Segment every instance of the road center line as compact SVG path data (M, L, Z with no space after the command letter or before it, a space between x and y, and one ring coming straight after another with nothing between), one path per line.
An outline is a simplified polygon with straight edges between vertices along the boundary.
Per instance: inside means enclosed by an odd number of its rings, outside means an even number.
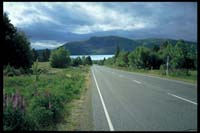
M136 80L132 80L135 82L139 84L140 84L142 83Z
M102 96L97 82L96 79L95 74L94 74L92 69L93 78L94 76L95 83L97 87L98 92L100 97L100 99L102 103L105 114L109 127L110 131L114 131L114 129L109 115L106 107Z
M176 95L169 93L167 94L170 95L180 99L191 103L197 105L197 103L189 100Z

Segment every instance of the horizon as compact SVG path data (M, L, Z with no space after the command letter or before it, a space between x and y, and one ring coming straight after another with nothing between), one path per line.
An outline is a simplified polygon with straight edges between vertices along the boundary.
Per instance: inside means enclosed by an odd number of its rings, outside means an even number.
M86 41L93 37L112 37L110 36L125 38L125 39L138 40L153 39L161 39L166 40L164 39L169 40L174 40L178 41L179 40L183 40L189 42L196 43L198 43L194 41L190 41L179 38L181 39L177 39L165 38L141 38L133 39L119 36L109 35L107 36L93 36L89 38L84 40L79 40L82 41ZM73 42L80 42L78 41L69 41L71 42L67 42L62 45L59 46L54 48L40 48L42 49L38 48L40 49L35 48L33 49L38 50L43 50L47 49L52 50L65 45L65 44Z
M110 36L108 35L124 37L131 39L142 39L153 38L176 39L174 40L182 39L188 41L197 42L197 2L126 2L121 3L117 2L68 2L3 2L3 11L8 14L11 23L19 29L25 32L31 43L31 47L37 49L44 49L46 48L53 49L62 45L67 42L76 41L82 41L94 36L100 37L101 36Z

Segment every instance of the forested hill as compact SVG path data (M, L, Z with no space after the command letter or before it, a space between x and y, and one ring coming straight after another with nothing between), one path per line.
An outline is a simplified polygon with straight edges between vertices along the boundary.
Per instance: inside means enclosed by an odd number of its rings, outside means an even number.
M79 41L69 42L63 45L65 48L69 50L72 55L92 54L114 54L117 45L119 46L121 50L127 51L131 51L135 49L137 46L142 45L143 45L150 48L151 47L155 46L153 45L158 45L158 46L162 45L165 41L169 41L171 44L175 45L178 40L166 39L133 39L135 40L122 37L114 36L105 36L101 37L91 37L90 39L83 41ZM188 44L196 45L196 43L194 42L184 41Z

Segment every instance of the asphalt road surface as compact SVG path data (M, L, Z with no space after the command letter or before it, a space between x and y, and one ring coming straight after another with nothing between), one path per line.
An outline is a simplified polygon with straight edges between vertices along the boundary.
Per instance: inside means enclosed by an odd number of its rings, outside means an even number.
M163 79L161 78L128 72L123 71L110 68L103 66L94 65L91 67L92 77L92 97L93 123L95 131L138 131L180 131L197 130L197 85L182 82L174 80Z

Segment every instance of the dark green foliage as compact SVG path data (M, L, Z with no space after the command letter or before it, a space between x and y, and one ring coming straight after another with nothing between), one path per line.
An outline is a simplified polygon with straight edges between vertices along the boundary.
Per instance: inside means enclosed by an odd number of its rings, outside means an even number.
M160 57L157 53L153 52L150 52L149 59L149 64L148 68L151 69L159 69L161 64L163 63L162 59Z
M166 69L167 57L169 57L169 71L172 72L176 69L182 69L183 71L187 70L186 72L187 74L189 69L196 69L197 67L197 50L193 44L188 44L184 42L186 41L181 40L177 41L174 45L174 42L170 42L169 40L165 40L160 44L160 48L158 45L154 45L151 49L143 45L138 47L134 50L129 53L119 51L120 52L116 52L115 56L112 58L107 59L104 64L109 65L113 65L121 67L132 67L138 69L162 69L162 70ZM149 44L144 44L147 45Z
M61 117L61 113L63 109L62 98L57 96L54 94L45 95L43 92L44 95L40 95L35 97L31 99L30 104L27 109L27 114L29 114L29 117L33 117L30 119L34 119L33 124L34 125L35 125L40 129L44 127L49 127L47 126L52 125Z
M4 51L4 59L3 64L4 66L9 64L14 67L17 68L23 67L24 68L30 68L33 62L32 52L30 48L30 43L27 38L25 34L21 31L17 30L10 22L9 18L8 18L7 14L4 13L3 20L3 31L5 42L3 43Z
M57 49L53 51L52 51L50 59L50 63L52 67L57 68L64 68L69 66L71 61L69 54L69 51L64 49L65 48L60 48L58 49Z
M104 61L104 65L114 65L114 58L109 58Z
M38 61L41 62L48 62L51 54L51 50L49 49L42 49L40 50L36 50L36 52L35 52L37 56ZM35 61L36 61L36 60L35 59Z
M152 49L153 52L158 52L160 49L158 45L154 45Z
M37 60L39 56L37 51L33 48L32 50L33 56L33 61L36 61Z
M115 58L117 58L120 52L120 49L118 45L116 47Z
M49 49L45 49L44 51L43 49L42 57L42 61L47 62L45 61L49 61L50 54L50 50Z
M93 64L90 56L87 56L85 59L85 64L90 65L92 65Z
M129 65L136 68L144 68L149 67L150 51L149 49L143 46L139 47L138 47L133 51L131 52L128 58L129 58Z
M183 40L179 40L176 44L174 48L174 52L175 51L177 52L173 54L173 56L171 60L171 62L174 67L175 68L179 69L181 68L186 69L190 69L188 68L194 69L196 65L195 65L197 52L195 51L194 47L186 44Z
M76 57L78 58L72 59L72 66L77 66L82 65L82 61L80 57Z
M15 109L11 106L10 105L4 109L3 114L3 126L4 130L18 130L18 131L22 129L23 129L24 118L24 114L21 110L17 109Z
M115 64L118 66L123 67L127 67L128 65L128 58L129 52L120 52L117 58L116 59Z

